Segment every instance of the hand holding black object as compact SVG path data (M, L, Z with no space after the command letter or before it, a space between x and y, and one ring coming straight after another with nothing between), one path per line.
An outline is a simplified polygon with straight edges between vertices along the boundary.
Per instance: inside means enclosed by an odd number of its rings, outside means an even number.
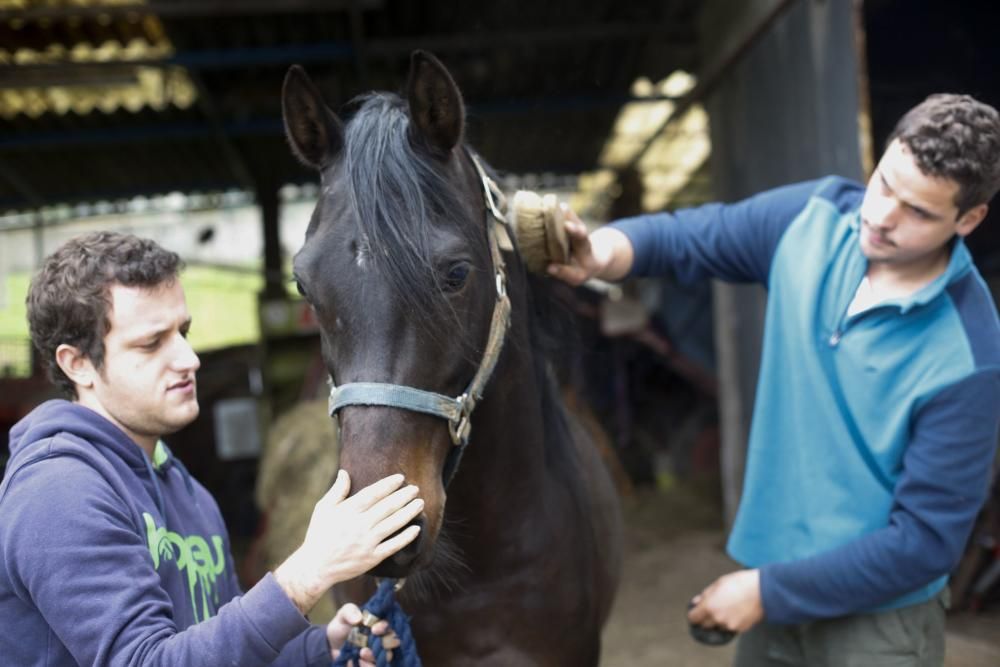
M700 643L711 646L721 646L726 644L732 640L737 633L736 632L717 627L708 627L696 624L689 621L689 627L691 636ZM694 605L694 601L690 601L687 608L689 611Z

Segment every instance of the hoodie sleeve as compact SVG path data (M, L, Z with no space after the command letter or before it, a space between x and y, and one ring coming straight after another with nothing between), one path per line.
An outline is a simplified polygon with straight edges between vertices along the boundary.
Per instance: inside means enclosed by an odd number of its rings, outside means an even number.
M276 659L271 663L271 667L329 667L332 659L331 654L331 648L326 635L326 626L313 624L286 644ZM240 585L234 568L227 569L231 590L240 590ZM264 580L277 586L269 572ZM286 597L279 587L278 593L282 597ZM208 496L209 500L214 504L214 499ZM227 537L227 551L229 546Z
M171 617L171 602L161 586L142 535L123 500L97 469L74 457L62 456L20 467L1 500L5 518L0 529L0 559L16 596L32 602L77 663L89 665L184 665L188 667L228 665L247 667L270 665L281 655L281 665L328 664L329 654L321 655L317 632L299 612L270 574L245 594L225 603L214 617L179 632Z

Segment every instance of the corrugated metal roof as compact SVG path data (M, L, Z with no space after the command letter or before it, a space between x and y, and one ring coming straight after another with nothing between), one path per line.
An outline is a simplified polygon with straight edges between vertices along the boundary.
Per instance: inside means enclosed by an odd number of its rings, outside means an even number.
M357 94L374 89L398 90L403 85L411 50L424 47L442 58L463 91L469 111L468 138L501 172L575 174L595 167L622 105L635 98L630 88L639 75L656 82L675 70L696 71L695 0L580 1L473 3L456 0L317 1L176 0L108 5L94 2L0 2L0 210L24 209L54 202L72 202L170 192L272 187L314 178L292 160L282 133L279 95L284 72L291 63L303 63L335 109Z

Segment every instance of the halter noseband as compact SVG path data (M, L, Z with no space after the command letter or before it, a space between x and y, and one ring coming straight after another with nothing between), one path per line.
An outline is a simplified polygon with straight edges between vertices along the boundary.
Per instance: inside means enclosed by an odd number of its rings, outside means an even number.
M466 149L466 153L473 163L482 186L487 223L487 235L495 273L496 297L487 345L482 359L475 375L463 393L455 397L398 384L359 382L337 386L332 384L329 399L329 415L335 419L340 408L354 405L395 407L439 417L448 421L450 435L455 446L445 464L443 475L445 486L449 483L457 468L471 431L471 416L494 369L504 344L506 331L509 327L511 306L506 290L506 271L499 245L509 245L509 233L505 226L507 222L502 213L503 204L501 192L493 180L489 178L476 156Z

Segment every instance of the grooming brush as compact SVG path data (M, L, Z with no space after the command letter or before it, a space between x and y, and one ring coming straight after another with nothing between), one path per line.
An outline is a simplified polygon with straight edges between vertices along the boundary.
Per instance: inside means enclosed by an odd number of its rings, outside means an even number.
M544 274L549 263L567 263L569 259L569 242L565 229L565 213L554 194L540 195L532 191L520 190L515 193L512 201L510 218L522 258L528 270L535 273Z

